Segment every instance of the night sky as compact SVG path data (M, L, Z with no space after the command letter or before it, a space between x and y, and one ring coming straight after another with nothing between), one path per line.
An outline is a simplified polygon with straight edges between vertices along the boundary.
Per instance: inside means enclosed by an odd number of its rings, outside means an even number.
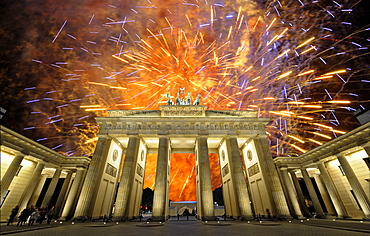
M81 105L98 104L107 109L158 109L164 93L176 94L178 87L187 86L194 95L199 92L210 109L248 109L260 107L262 116L272 118L268 128L273 155L297 155L298 150L290 151L292 141L287 134L307 138L313 138L322 142L328 141L312 134L317 131L327 132L310 124L314 122L332 126L336 129L347 131L359 125L353 116L354 110L362 108L370 109L370 49L370 32L369 27L370 1L306 1L233 1L207 1L197 0L147 1L67 0L62 2L47 0L2 0L0 4L0 36L1 40L0 59L0 89L1 105L6 111L1 124L65 155L92 155L94 143L87 142L94 138L98 130L93 117L106 115L105 110L90 112L80 109ZM299 101L313 101L317 104L325 100L351 100L351 105L325 107L322 112L314 112L298 109L293 111L315 118L312 122L303 122L296 118L278 117L268 111L283 111L299 92L296 84L308 82ZM148 45L159 46L150 32L167 32L168 47L173 49L170 36L175 35L173 27L183 28L188 40L199 40L199 45L186 48L190 54L183 55L181 50L171 52L170 60L165 59L155 61L155 55L163 52L148 50L140 39L147 40ZM317 77L331 71L347 68L347 72L330 80L322 80L319 84L314 80L285 77L281 76L290 67L295 75L314 68ZM313 36L317 38L309 53L305 53L301 47L300 56L279 57L284 50L298 48L299 44ZM125 63L111 56L126 51L132 53L148 52L151 60L135 61L129 57ZM290 30L274 44L268 45L273 35L281 33L285 27ZM237 59L231 57L246 41L247 46ZM200 27L199 31L204 35L202 39L197 38L195 27L191 23ZM243 6L244 19L240 20L238 13L239 6ZM279 19L275 25L267 26L273 21L269 11ZM233 32L230 42L223 47L228 32ZM173 41L186 45L184 37ZM275 97L274 101L265 100L259 101L264 97ZM308 143L305 148L314 148L318 144ZM127 20L123 26L113 23ZM210 51L212 41L217 49ZM237 18L235 26L228 22ZM187 62L183 65L178 62L178 58ZM166 77L160 73L167 73L171 75ZM333 12L334 17L324 12ZM253 70L246 71L250 64ZM256 92L248 94L248 89ZM136 68L145 68L138 72ZM210 21L210 16L217 20ZM212 62L212 67L205 63Z

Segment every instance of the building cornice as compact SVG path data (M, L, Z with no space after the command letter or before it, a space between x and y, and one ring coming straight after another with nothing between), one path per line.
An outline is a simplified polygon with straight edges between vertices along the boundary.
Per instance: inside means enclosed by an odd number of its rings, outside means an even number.
M56 166L65 167L81 167L85 168L90 164L90 159L86 157L67 157L38 143L22 135L3 126L0 126L1 134L1 146L5 148L9 149L15 152L20 152L24 153L28 156L35 158L40 162L49 163Z
M305 153L297 157L279 157L274 159L274 161L278 167L286 165L293 166L297 165L306 166L323 160L340 153L348 154L352 152L360 146L366 146L370 141L370 122L365 124L350 131L343 135L328 142Z

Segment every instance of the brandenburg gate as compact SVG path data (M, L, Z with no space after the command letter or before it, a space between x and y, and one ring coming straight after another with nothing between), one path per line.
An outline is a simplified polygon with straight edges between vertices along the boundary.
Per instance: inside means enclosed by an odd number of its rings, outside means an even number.
M73 219L92 218L110 214L114 207L113 220L120 220L131 219L139 216L143 189L146 158L148 153L158 153L154 191L153 212L153 220L162 221L167 220L169 213L169 181L170 159L171 153L196 153L196 172L197 214L201 220L215 220L210 171L209 153L218 153L221 170L223 196L225 205L226 216L241 219L252 219L254 214L265 214L268 208L272 216L279 216L283 218L291 218L280 180L269 150L265 126L270 119L258 118L255 111L227 111L207 110L207 106L197 105L174 105L171 101L168 105L161 106L159 110L109 110L109 117L97 117L96 119L100 127L99 139L77 204Z

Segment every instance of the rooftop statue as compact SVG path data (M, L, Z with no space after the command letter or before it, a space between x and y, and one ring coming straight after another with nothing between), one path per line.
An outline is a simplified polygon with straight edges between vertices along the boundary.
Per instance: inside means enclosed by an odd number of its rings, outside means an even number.
M196 99L193 104L194 105L200 105L200 99L201 95L199 94L198 94Z
M191 99L190 94L192 93L188 92L187 100L186 101L186 105L191 105Z
M169 93L166 94L167 100L167 105L194 105L192 106L200 105L200 100L201 96L202 95L198 94L193 104L192 103L191 94L189 91L187 96L186 99L180 95L183 95L184 93L185 88L186 87L178 89L181 90L177 93L176 97L175 102L173 102Z
M171 98L169 93L167 93L166 97L167 95L167 105L174 105L174 104Z

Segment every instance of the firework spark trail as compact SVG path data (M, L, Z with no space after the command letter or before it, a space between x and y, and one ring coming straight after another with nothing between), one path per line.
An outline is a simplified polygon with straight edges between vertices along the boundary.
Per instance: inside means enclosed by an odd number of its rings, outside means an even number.
M369 66L361 58L369 54L368 42L357 36L370 31L368 26L354 31L350 22L351 4L343 0L339 6L333 2L324 7L317 2L297 1L269 1L265 7L251 1L174 1L132 1L127 8L129 12L113 5L106 7L101 15L98 10L93 14L86 14L86 25L73 26L73 20L65 20L52 42L60 46L61 58L54 61L43 58L32 59L39 66L54 70L59 80L43 81L37 88L39 92L34 89L27 90L30 94L29 104L43 123L30 125L24 129L35 132L39 129L55 129L58 135L72 135L76 137L74 144L60 146L58 142L52 143L43 136L38 138L40 142L67 154L74 153L84 154L91 153L94 147L93 140L98 130L91 117L106 115L105 111L109 109L157 109L163 103L166 92L175 97L178 87L186 87L194 95L201 93L204 104L211 109L256 110L260 117L270 117L271 121L267 128L273 155L295 156L327 141L346 131L341 119L345 119L344 110L352 111L369 101L362 101L356 96L359 92L348 93L354 89L352 84L369 83L360 76L369 73ZM58 91L50 95L44 100L46 91ZM61 116L53 120L46 119L56 115ZM90 116L81 122L80 117ZM77 26L81 31L72 29Z

